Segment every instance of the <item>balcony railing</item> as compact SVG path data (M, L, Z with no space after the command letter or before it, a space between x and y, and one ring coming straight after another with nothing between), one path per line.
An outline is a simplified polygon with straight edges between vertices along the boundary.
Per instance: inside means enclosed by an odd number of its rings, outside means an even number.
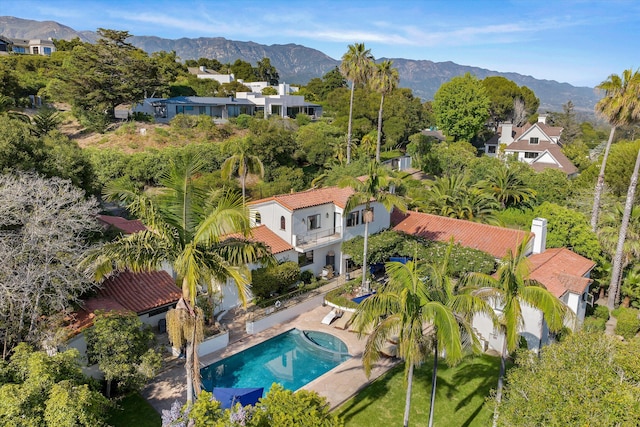
M332 227L332 228L318 232L314 233L310 233L302 235L300 234L295 235L295 239L294 246L299 247L306 247L315 246L339 240L342 238L342 227Z

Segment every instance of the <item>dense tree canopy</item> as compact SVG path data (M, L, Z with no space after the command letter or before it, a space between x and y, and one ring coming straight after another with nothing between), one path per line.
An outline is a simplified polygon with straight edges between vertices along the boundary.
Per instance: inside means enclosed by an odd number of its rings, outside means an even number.
M580 333L567 337L564 341L546 347L540 357L528 352L519 353L516 359L516 366L509 370L500 411L500 426L583 425L635 426L640 418L640 408L637 403L640 398L639 376L640 341L620 342L611 337L595 334Z
M489 116L492 123L496 126L500 123L505 122L511 122L518 126L522 125L529 116L534 115L539 106L539 101L531 90L525 86L520 87L512 81L500 76L491 76L485 78L482 83L490 100L489 111Z
M455 141L460 140L470 141L483 127L489 114L490 100L482 83L473 75L466 73L465 75L452 78L449 82L442 84L434 96L433 107L438 127L442 129L444 133Z

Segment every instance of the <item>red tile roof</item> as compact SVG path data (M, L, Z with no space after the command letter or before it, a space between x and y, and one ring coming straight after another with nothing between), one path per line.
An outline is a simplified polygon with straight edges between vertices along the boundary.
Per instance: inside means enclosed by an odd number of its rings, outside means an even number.
M490 254L496 258L503 258L510 248L514 254L518 246L530 233L526 231L510 229L462 220L418 212L409 211L404 214L394 209L391 220L395 231L423 237L432 241L449 242L452 236L455 242L463 246L480 250Z
M246 239L250 241L261 242L270 247L272 255L294 249L293 247L264 225L259 226L251 229L251 236L245 237L239 233L228 234L221 239L223 240L231 238L242 239Z
M542 284L557 297L560 297L568 291L578 294L582 294L585 290L592 280L585 277L591 270L595 266L594 262L565 248L548 249L542 253L532 255L528 258L530 263L530 278L537 281Z
M252 239L263 243L271 248L272 254L276 254L291 250L295 249L289 244L264 225L262 225L252 229Z
M294 193L278 195L250 202L251 206L271 201L275 201L290 211L324 204L333 203L339 207L344 208L348 199L354 192L350 187L341 188L337 187L327 187L323 188L313 189Z
M132 234L136 232L145 230L146 228L142 222L138 220L128 220L124 218L116 216L98 215L98 219L102 222L109 226L112 226L120 230L126 234Z
M181 296L181 291L169 274L165 271L159 271L134 273L127 271L118 273L105 280L102 284L96 295L84 301L82 309L75 313L71 328L77 332L92 325L95 310L112 311L134 312L140 315L157 308L176 303Z

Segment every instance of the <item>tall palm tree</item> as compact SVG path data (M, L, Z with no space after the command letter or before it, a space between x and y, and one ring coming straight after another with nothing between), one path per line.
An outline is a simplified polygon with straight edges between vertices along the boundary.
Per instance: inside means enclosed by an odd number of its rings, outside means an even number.
M233 141L234 145L232 155L223 162L221 169L221 174L224 179L228 179L232 176L238 176L240 180L242 189L242 197L243 203L246 203L246 177L250 174L257 175L262 178L264 175L264 167L259 157L248 153L249 145L246 139L238 139Z
M366 49L364 43L356 43L349 45L347 51L342 57L342 61L340 65L340 71L346 79L351 81L350 103L347 140L347 157L346 161L348 165L351 160L351 145L352 131L353 109L355 87L366 82L371 74L372 66L374 58L371 54L370 49Z
M469 285L481 287L474 293L487 300L494 306L498 316L499 328L503 335L503 345L501 353L501 360L496 397L497 404L494 412L493 425L496 425L498 417L498 406L501 400L507 355L517 349L521 332L524 326L523 305L528 305L541 311L550 331L555 332L560 331L564 324L565 317L569 315L569 310L563 303L544 287L534 280L529 279L529 268L526 252L529 239L525 239L518 247L515 254L510 250L502 260L494 276L487 275L482 273L470 273L465 280Z
M405 379L407 386L403 427L408 425L414 367L420 366L426 359L433 343L438 343L445 350L445 358L451 363L457 363L463 356L461 335L456 318L451 308L437 300L433 300L429 284L423 280L416 261L410 261L405 264L394 262L385 263L389 280L380 291L362 302L355 313L353 322L361 337L365 330L372 330L366 342L363 358L365 373L369 376L373 364L380 358L380 352L390 339L397 341L397 355L405 361ZM438 353L437 346L432 350Z
M476 351L480 350L478 340L473 330L472 323L474 314L483 314L497 323L493 309L485 300L475 294L476 289L472 286L461 287L457 286L450 273L449 261L454 242L453 237L447 248L445 256L439 264L428 263L421 271L420 278L428 284L429 300L437 301L451 309L457 322L463 347ZM432 427L433 423L439 352L438 351L438 335L432 334L433 362L431 400L428 427Z
M394 181L386 172L386 171L378 162L372 161L369 165L368 175L362 180L352 177L347 177L340 181L339 187L350 187L355 191L348 199L344 211L347 214L354 210L357 206L365 205L362 216L362 220L364 224L364 242L362 272L362 289L368 289L367 284L367 260L369 229L369 223L374 220L374 213L370 203L375 202L379 202L390 212L394 207L404 211L406 208L406 204L402 198L390 192L390 187Z
M242 303L246 304L250 272L247 267L247 263L271 259L269 250L265 245L247 240L250 235L250 225L248 212L239 196L229 193L218 193L201 188L196 179L204 165L198 158L187 157L171 163L169 170L160 183L164 186L157 195L149 196L117 188L108 189L107 198L125 201L131 213L140 219L146 226L145 230L119 238L104 245L85 259L85 263L94 268L96 279L102 279L114 271L129 269L134 272L158 270L165 265L170 265L177 277L177 282L182 288L182 297L176 308L176 317L187 325L179 335L178 347L185 343L187 347L185 365L187 380L187 402L192 403L194 393L200 390L199 364L197 359L198 325L202 323L202 312L194 307L199 286L203 286L211 291L214 280L223 284L229 277L235 281ZM226 238L231 234L241 236L236 238Z
M375 65L372 75L371 84L374 89L381 94L381 98L378 116L378 125L376 151L376 161L380 162L381 139L382 131L382 121L383 107L385 96L393 91L399 83L399 74L397 69L392 67L393 61L389 60L385 60Z
M604 188L605 168L610 149L614 136L617 127L632 124L640 121L640 72L629 69L623 71L622 76L611 74L607 79L595 88L605 91L605 96L595 105L595 111L606 119L611 126L611 130L602 161L595 189L591 220L592 231L596 231L602 194Z
M492 171L488 178L478 183L478 187L492 195L501 205L502 209L512 205L516 205L527 202L535 198L535 191L526 187L518 175L516 170L512 169L507 165L501 165Z
M639 150L628 190L622 221L619 232L615 255L613 260L612 275L609 290L608 300L607 304L610 309L614 309L614 306L618 303L620 295L620 279L623 268L624 247L635 198L635 193L638 181L638 175L640 167L640 150Z
M609 286L609 295L617 293L620 286L621 272L614 276L614 268L622 272L626 269L628 265L640 256L640 206L633 206L629 214L625 234L621 234L621 225L624 221L625 211L625 206L619 203L616 203L601 215L600 224L598 231L598 237L605 252L610 256L612 261L609 266L610 273L606 279ZM618 254L618 246L621 236L625 236L622 245L622 252ZM611 286L615 279L615 284L613 288ZM616 297L614 304L618 301ZM617 263L614 261L618 259Z

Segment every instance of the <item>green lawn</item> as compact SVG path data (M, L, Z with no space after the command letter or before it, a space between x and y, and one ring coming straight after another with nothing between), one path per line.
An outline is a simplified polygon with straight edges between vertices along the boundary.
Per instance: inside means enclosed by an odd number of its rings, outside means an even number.
M137 393L133 393L117 401L117 407L110 411L107 421L108 425L115 427L129 427L133 426L140 427L158 427L162 425L161 417L149 403Z
M468 357L455 367L449 368L442 361L439 365L434 420L434 426L486 426L491 424L492 406L484 401L492 388L496 388L499 369L499 358L485 355ZM404 383L404 365L400 365L384 375L336 410L344 420L347 427L372 426L401 425L403 419L406 390ZM409 420L411 426L427 426L429 413L432 363L427 363L415 371Z

